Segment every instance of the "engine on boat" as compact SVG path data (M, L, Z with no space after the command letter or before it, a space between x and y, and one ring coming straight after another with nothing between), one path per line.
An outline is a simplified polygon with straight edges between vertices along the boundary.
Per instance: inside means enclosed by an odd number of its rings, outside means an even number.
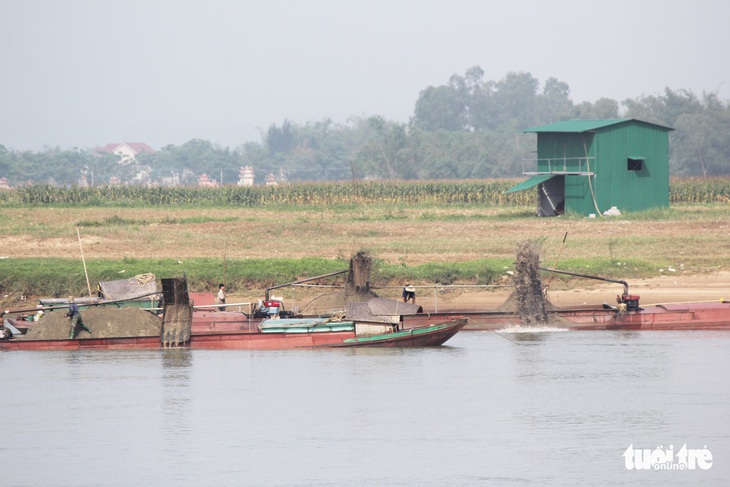
M632 294L623 294L617 297L617 301L622 309L625 305L625 311L636 311L640 310L639 301L641 296Z
M281 299L273 298L270 300L259 300L257 304L254 306L253 313L253 318L262 318L266 319L277 318L287 318L294 317L295 313L285 310Z

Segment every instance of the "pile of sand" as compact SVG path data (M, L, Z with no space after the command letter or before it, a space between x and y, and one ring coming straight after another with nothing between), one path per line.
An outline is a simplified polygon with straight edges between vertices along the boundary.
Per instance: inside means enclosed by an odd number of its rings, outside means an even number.
M136 337L141 336L160 336L163 318L151 312L133 307L122 308L106 306L81 309L82 320L92 332L91 334L85 331L81 326L77 326L75 337L80 338ZM29 329L25 336L29 339L68 339L70 322L63 309L47 313Z

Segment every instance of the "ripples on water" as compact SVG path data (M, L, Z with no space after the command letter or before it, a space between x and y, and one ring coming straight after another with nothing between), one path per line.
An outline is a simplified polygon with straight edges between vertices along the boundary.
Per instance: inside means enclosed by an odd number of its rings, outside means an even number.
M466 485L723 485L730 472L730 392L728 376L730 332L572 332L503 330L499 333L461 332L444 347L429 349L388 349L261 351L100 351L0 353L3 375L0 402L4 416L0 445L3 460L0 485L36 486L55 485L388 485L419 486ZM636 448L681 447L710 449L715 460L712 469L704 471L628 471L621 455L632 442Z

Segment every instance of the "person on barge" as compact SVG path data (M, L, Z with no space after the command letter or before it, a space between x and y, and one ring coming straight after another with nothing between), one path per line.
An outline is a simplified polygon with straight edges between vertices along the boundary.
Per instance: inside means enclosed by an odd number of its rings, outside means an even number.
M80 324L83 329L90 333L93 333L86 325L83 321L78 305L76 304L73 296L69 296L68 300L69 302L69 308L66 316L70 318L69 339L73 339L75 334L76 327Z
M403 301L407 303L410 300L414 305L416 301L416 297L415 288L408 283L407 283L404 288L402 293Z
M226 291L225 284L221 283L218 290L217 297L217 304L220 304L225 305L226 301L227 294ZM227 307L223 306L219 306L219 311L225 311Z

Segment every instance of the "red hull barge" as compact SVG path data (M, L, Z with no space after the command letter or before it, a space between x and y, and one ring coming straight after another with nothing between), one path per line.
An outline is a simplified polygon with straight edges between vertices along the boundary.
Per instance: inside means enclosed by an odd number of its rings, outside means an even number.
M730 303L725 301L709 303L683 303L651 305L635 310L620 312L613 306L583 306L568 308L559 308L548 313L551 318L550 325L573 330L598 330L621 329L646 330L730 330ZM437 312L402 315L403 327L408 328L428 326L463 317L469 319L462 331L489 330L498 330L513 325L520 325L520 318L518 313L489 310L465 309L448 309ZM195 335L208 333L254 331L262 319L251 319L242 313L228 312L194 312L191 332Z
M576 330L730 330L730 302L723 301L711 303L684 303L653 305L635 310L619 312L612 307L582 307L559 309L549 312L549 317L556 317L548 323L553 326ZM463 330L498 330L513 325L520 325L520 314L507 312L470 310L445 310L438 312L403 316L404 327L421 326L440 322L457 317L465 317L469 320Z
M567 308L559 308L549 313L550 325L573 330L603 330L618 329L641 330L730 330L730 302L723 301L710 303L683 303L651 305L635 310L620 312L613 306L583 306ZM462 331L489 330L497 330L520 323L519 313L490 310L464 309L447 309L436 312L401 316L404 328L424 327L463 317L469 319ZM192 330L193 335L198 334L255 330L261 319L251 319L242 313L228 312L194 312Z
M197 334L191 335L189 341L183 345L166 347L159 336L102 338L57 339L49 340L16 339L0 340L0 350L47 351L81 350L147 349L180 348L221 350L273 350L340 346L351 347L372 347L376 346L395 347L424 347L441 345L465 326L466 320L462 319L419 328L367 337L357 337L354 330L303 333L271 332L221 332Z
M224 332L239 332L243 331L250 332L256 332L258 325L265 320L261 318L255 319L241 312L223 311L196 311L193 312L192 325L191 334L200 334Z
M347 339L356 337L354 331L337 332L291 333L268 333L222 332L196 335L192 335L189 342L176 348L228 350L265 350L306 348L326 346L341 343ZM160 349L165 348L159 336L140 337L92 338L44 340L13 339L0 341L0 350L24 350L29 351L52 350L103 350L126 349Z

